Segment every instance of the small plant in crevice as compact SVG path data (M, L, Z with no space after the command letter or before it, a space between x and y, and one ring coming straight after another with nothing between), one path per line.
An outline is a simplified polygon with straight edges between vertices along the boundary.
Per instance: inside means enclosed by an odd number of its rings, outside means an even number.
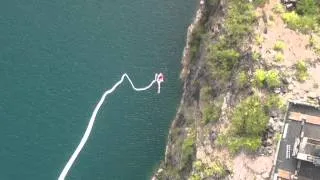
M283 53L279 52L277 52L275 56L275 60L276 62L280 62L284 61L284 57Z
M302 82L306 80L307 80L308 76L309 76L307 67L306 63L302 60L298 61L295 65L296 70L296 74L295 74L297 79Z
M279 40L277 40L273 48L275 51L283 51L285 47L285 43L283 41Z

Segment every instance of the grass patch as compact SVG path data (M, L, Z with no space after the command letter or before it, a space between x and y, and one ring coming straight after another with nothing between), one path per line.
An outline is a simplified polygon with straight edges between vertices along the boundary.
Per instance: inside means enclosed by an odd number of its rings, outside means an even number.
M279 52L277 52L275 56L275 61L278 62L283 62L284 61L284 57L283 53Z
M275 51L283 51L285 47L285 43L283 41L277 40L273 48Z
M219 135L217 142L218 145L224 146L228 147L229 151L233 154L237 153L242 149L253 152L257 150L261 145L261 136L265 130L267 126L268 121L268 117L266 114L260 97L254 95L250 96L241 102L235 109L232 115L231 120L231 126L226 134Z
M237 79L237 83L240 88L242 88L249 84L249 81L247 73L245 71L241 71L238 76Z
M242 45L244 39L249 37L253 32L253 24L256 22L257 18L255 13L253 4L245 0L231 0L229 3L229 7L228 12L225 23L224 30L224 34L220 36L220 37L217 43L212 45L208 48L208 53L207 57L209 65L212 68L213 76L226 82L230 77L233 67L239 63L240 59L240 54L239 50Z
M288 26L290 28L294 30L298 30L304 33L307 33L316 29L317 25L317 18L314 16L299 16L296 12L292 11L293 12L287 12L282 14L282 18Z
M295 65L296 69L296 74L295 74L297 79L302 82L306 80L307 80L308 76L309 76L308 71L306 64L303 60L298 61Z
M256 35L255 37L255 41L259 47L260 46L261 46L264 41L264 37L261 35Z
M203 115L203 120L204 124L208 124L210 122L214 122L218 121L221 113L221 103L215 103L211 105L208 105L208 106L204 108Z
M260 148L262 143L261 139L262 138L258 136L248 137L239 137L241 136L235 137L229 137L225 135L222 135L218 137L218 143L221 145L228 147L228 149L232 154L236 154L237 153L241 150L243 149L251 152L255 152L256 151Z
M283 5L279 3L275 5L272 9L273 12L277 14L281 14L285 12L285 9Z
M196 55L199 50L202 37L203 36L205 32L204 27L200 26L202 25L196 25L191 35L190 48L190 60L193 61L196 57Z
M257 69L254 75L254 82L256 86L261 88L266 86L270 88L273 88L280 87L281 83L279 72L275 70L272 70L266 71L262 69Z
M182 169L188 166L192 161L195 150L195 141L196 139L194 134L193 133L189 135L188 136L183 142L182 145L182 151L181 164L182 162L181 169Z
M216 160L209 164L201 162L203 161L198 160L193 163L193 172L189 180L194 180L210 178L210 177L221 178L227 175L227 168L223 163L218 160Z
M266 97L266 102L264 102L264 106L265 112L269 112L268 113L272 111L273 110L279 110L283 112L286 110L285 102L279 95L271 94Z
M252 54L252 56L253 60L257 61L261 60L262 56L261 53L254 51Z
M279 73L277 70L269 70L267 73L265 81L268 86L268 87L273 88L280 87L281 83Z

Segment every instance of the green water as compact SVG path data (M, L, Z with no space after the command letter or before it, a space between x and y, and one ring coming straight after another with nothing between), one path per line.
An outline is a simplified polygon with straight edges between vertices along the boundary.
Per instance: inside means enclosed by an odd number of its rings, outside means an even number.
M122 73L127 72L138 87L147 85L154 77L154 72L162 72L167 76L160 95L156 94L156 86L145 92L134 92L126 81L107 99L98 115L91 135L85 147L68 174L68 179L84 180L107 179L118 179L139 180L148 179L157 164L163 157L169 125L175 114L181 93L181 85L178 77L180 69L180 58L182 53L186 31L195 11L197 0L138 0L134 1L114 0L58 0L54 1L42 0L1 0L0 5L0 169L0 180L20 180L24 179L41 180L56 179L80 140L86 127L92 111L103 92L120 79Z

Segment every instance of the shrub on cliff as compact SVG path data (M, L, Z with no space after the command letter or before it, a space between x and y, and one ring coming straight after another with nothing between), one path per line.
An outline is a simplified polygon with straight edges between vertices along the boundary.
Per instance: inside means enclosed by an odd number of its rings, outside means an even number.
M245 71L241 71L238 75L237 79L237 83L240 88L242 88L246 87L249 83L249 81L247 73Z
M296 77L298 80L303 82L304 81L308 78L308 70L306 65L304 61L300 60L300 62L299 60L295 66L296 66Z
M296 9L297 13L300 15L315 15L319 12L318 11L317 5L315 0L300 0L297 2Z
M193 156L195 148L195 136L192 132L191 134L189 134L183 142L182 145L182 150L181 165L181 169L183 169L187 167L192 161Z
M265 113L263 107L259 97L255 95L249 97L241 102L235 109L231 119L232 123L232 132L237 135L244 136L258 136L262 134L262 132L266 129L267 121L268 123L268 118Z
M266 85L267 83L268 87L273 88L280 87L281 82L280 79L279 72L275 70L269 70L267 73L266 77L265 81L266 79Z
M292 11L292 12L283 13L282 15L282 19L287 23L288 27L295 30L299 30L303 32L304 33L306 33L316 29L317 25L317 20L315 16L299 16L296 12Z
M229 151L233 154L235 154L239 152L239 151L243 149L252 152L254 152L258 150L262 143L261 141L261 137L259 136L246 137L232 136L222 135L218 137L218 144L222 145L227 146Z
M254 81L256 86L261 88L265 86L269 86L267 87L272 88L280 87L281 82L279 72L275 70L272 70L266 71L262 69L257 69L254 75Z
M214 122L218 121L220 116L221 110L221 104L216 103L212 105L208 105L208 106L204 108L203 114L203 118L204 124L208 124L210 122Z

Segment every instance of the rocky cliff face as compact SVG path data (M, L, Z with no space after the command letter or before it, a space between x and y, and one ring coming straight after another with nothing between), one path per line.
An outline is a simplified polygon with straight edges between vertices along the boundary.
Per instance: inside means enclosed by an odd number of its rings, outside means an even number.
M166 145L165 159L161 164L153 179L187 179L190 175L193 160L195 159L196 151L196 129L195 131L196 124L201 118L201 114L199 110L199 104L200 90L203 83L204 82L210 81L209 74L206 74L205 51L205 46L199 36L200 36L199 31L207 31L211 26L217 29L218 25L223 17L224 0L214 0L210 2L202 0L193 22L188 29L186 44L183 52L182 61L182 66L183 66L180 78L184 81L183 89L183 93L178 111L175 118L172 123L169 133L167 147ZM214 22L213 18L216 19L217 24L209 24L209 19ZM195 50L193 44L197 41L199 47ZM218 88L216 93L219 93ZM190 141L189 144L185 141Z

